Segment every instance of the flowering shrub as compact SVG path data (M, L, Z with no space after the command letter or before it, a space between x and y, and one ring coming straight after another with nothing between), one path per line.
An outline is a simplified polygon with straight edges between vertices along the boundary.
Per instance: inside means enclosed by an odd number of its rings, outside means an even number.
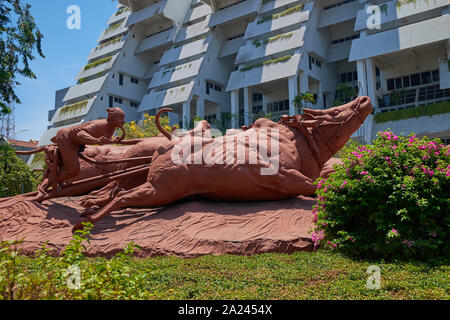
M126 139L136 139L152 137L156 137L160 133L157 127L156 128L155 116L151 116L145 113L145 118L139 122L133 121L124 125L124 127L126 134ZM172 128L169 123L169 117L161 117L160 122L162 127L169 132L172 132ZM120 131L118 134L120 135Z
M388 131L380 133L373 145L356 146L352 145L343 152L343 165L336 166L336 171L327 179L317 180L319 201L313 209L315 226L312 236L315 246L322 244L332 249L338 248L345 252L373 257L401 257L426 258L440 256L449 256L450 192L450 148L443 145L440 140L419 139L415 136L400 137Z

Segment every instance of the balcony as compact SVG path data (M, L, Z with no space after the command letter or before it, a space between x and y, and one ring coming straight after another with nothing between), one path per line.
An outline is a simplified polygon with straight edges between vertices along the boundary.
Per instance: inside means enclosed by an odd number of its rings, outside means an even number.
M130 11L128 8L124 7L124 8L120 10L113 14L108 22L108 26L109 25L113 24L129 16L130 15Z
M288 27L293 28L308 20L310 16L310 12L314 3L310 2L305 4L302 10L294 13L283 15L283 12L276 16L278 18L268 19L267 20L263 17L259 17L253 22L248 25L244 38L246 40L257 37L263 35L267 33L271 33Z
M121 49L124 45L123 37L118 37L120 38L113 39L92 49L88 57L88 60L96 59L100 57L108 55L111 53Z
M67 120L82 117L88 114L95 100L95 97L90 99L69 105L64 106L57 109L51 121L54 125Z
M358 1L353 1L346 4L341 5L337 7L322 11L320 15L318 24L318 28L321 28L333 25L350 20L355 18L356 16L360 5Z
M176 31L174 27L170 29L166 30L143 39L136 50L136 54L138 54L144 52L153 50L172 43Z
M150 84L148 88L150 89L165 86L179 82L185 81L190 78L197 76L200 70L204 58L200 58L200 59L190 62L168 69L162 70L158 72L154 75Z
M352 43L351 41L346 41L348 42L344 42L336 44L331 44L328 48L327 54L327 58L326 62L329 63L335 62L343 59L348 60Z
M185 19L184 23L188 23L204 17L211 14L211 9L209 6L205 5L200 5L189 10L189 11Z
M222 47L219 54L219 58L221 58L234 54L238 53L240 47L244 45L245 43L243 36L242 37L236 38L232 40L229 40L223 43Z
M143 22L150 24L160 19L163 14L165 6L167 5L167 0L161 1L157 3L147 7L143 9L132 13L128 19L126 26L129 27L136 24Z
M100 91L104 84L107 77L107 75L104 76L90 81L89 81L79 84L76 85L70 88L64 98L63 101L67 101L78 98L83 96L87 96L97 92Z
M429 44L450 38L450 15L447 14L442 16L391 30L377 33L354 40L352 44L349 61L354 61L372 57Z
M116 37L124 33L128 30L125 25L125 22L119 22L117 23L112 25L105 29L100 36L97 41L98 43L105 42L105 41Z
M182 103L188 101L191 95L195 82L191 82L187 84L180 86L157 92L153 92L149 94L144 97L138 110L138 112L146 112L153 109L170 106Z
M209 27L213 27L231 22L242 18L247 17L254 15L256 16L260 4L260 0L246 0L241 2L237 1L236 4L230 6L212 13L209 25Z
M110 60L104 63L94 67L86 69L85 70L86 66L80 71L76 78L76 80L77 80L90 77L94 75L98 74L111 69L118 56L118 53L110 58L105 58ZM102 61L104 60L100 60L98 61ZM86 65L89 66L89 65L90 64Z
M265 14L269 13L269 12L285 6L300 2L299 0L274 0L262 5L260 9L259 14Z
M181 62L188 58L193 58L206 52L208 48L209 44L208 38L204 38L182 46L165 51L162 57L160 62L160 66L163 66L175 63L176 62Z
M208 24L209 21L208 17L205 21L201 21L195 24L182 28L178 33L174 43L178 43L204 35L210 31Z
M240 48L236 59L235 64L240 64L255 60L285 51L287 51L303 46L304 35L306 29L304 26L303 28L296 30L292 32L283 34L263 40L255 42L248 42Z
M397 7L397 0L385 2L383 7L381 7L381 26L395 22L397 23L397 27L405 24L405 19L411 18L416 15L427 15L427 11L434 10L440 8L447 7L449 3L448 0L435 0L431 1L425 0L418 0L413 3L404 3L401 7ZM367 21L370 15L367 11L367 4L364 9L358 12L355 24L355 31L363 30L367 28Z
M231 91L264 83L270 82L276 80L290 77L296 75L299 69L301 54L295 54L288 60L284 62L280 62L258 67L253 68L247 71L243 71L239 70L232 73L227 86L227 91Z

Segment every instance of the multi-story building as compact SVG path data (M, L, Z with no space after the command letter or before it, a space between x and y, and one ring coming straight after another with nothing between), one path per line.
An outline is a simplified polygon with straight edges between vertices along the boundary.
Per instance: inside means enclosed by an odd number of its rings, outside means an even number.
M89 55L87 64L76 77L77 83L65 93L62 107L57 106L51 120L52 125L39 143L44 146L59 128L107 116L106 107L122 107L127 115L127 121L142 119L145 113L154 114L162 107L170 107L174 110L169 116L172 123L187 127L195 116L218 124L225 115L240 115L228 117L230 127L252 124L257 113L270 113L274 119L299 112L294 99L307 92L314 96L316 103L305 103L308 108L327 108L350 101L359 94L371 96L376 111L353 137L369 144L378 131L390 128L399 134L408 134L413 131L417 134L450 139L450 75L449 71L450 37L450 17L448 0L390 0L325 0L321 1L289 0L119 0L118 11L110 19L96 46Z

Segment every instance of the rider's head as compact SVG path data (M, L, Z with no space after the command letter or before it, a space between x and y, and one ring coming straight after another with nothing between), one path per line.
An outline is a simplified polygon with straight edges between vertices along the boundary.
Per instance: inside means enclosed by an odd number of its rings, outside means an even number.
M109 108L107 109L108 115L107 122L116 127L123 127L124 124L125 114L123 110L119 108Z

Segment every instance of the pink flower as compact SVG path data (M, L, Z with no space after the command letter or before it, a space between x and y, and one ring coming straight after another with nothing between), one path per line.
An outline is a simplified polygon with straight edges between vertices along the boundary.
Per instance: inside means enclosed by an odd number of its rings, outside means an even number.
M362 171L361 170L360 175L367 175L370 173L367 171Z
M398 234L398 231L397 230L393 228L393 229L390 231L396 235Z

